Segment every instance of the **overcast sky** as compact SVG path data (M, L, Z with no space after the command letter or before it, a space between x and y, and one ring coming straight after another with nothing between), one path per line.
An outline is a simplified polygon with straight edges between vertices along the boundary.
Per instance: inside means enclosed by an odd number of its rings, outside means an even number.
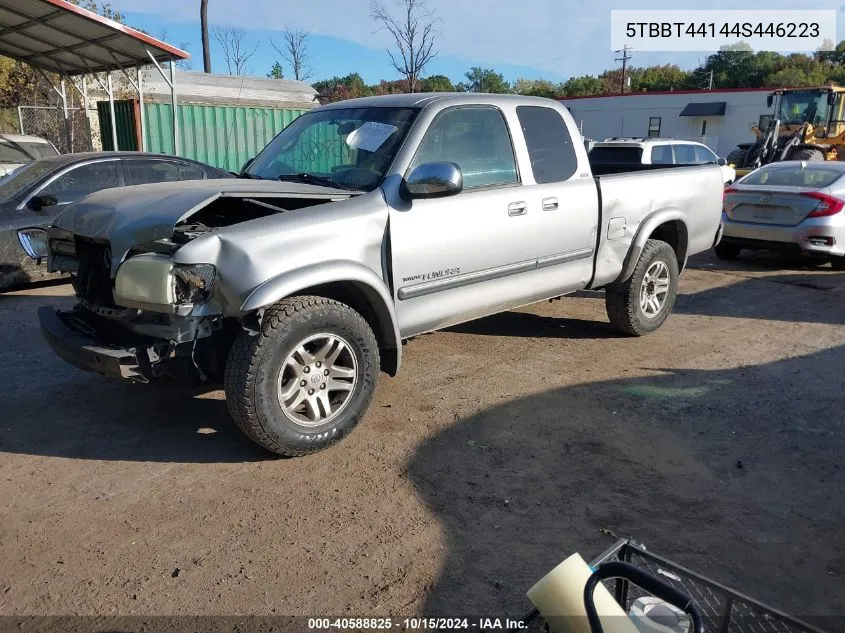
M748 0L739 8L735 2L713 0L704 6L700 0L646 1L634 4L620 0L591 0L587 2L563 0L428 0L428 6L439 15L437 48L440 54L425 74L444 73L457 81L471 64L495 68L510 78L543 76L558 80L584 73L595 74L615 64L610 45L610 9L702 9L763 8L776 21L778 9L836 9L838 40L845 39L845 7L840 0ZM261 44L250 65L254 74L266 74L276 56L268 41L285 27L305 29L313 33L311 48L317 78L358 71L369 81L395 77L383 48L390 44L385 33L379 31L369 15L369 0L237 0L209 0L209 19L212 24L227 24L246 28L250 42ZM199 0L111 0L111 4L127 14L127 22L159 35L166 30L169 42L178 45L186 42L193 57L193 69L202 70L199 36ZM633 64L674 63L693 68L707 53L635 53ZM221 54L215 50L214 72L226 72Z

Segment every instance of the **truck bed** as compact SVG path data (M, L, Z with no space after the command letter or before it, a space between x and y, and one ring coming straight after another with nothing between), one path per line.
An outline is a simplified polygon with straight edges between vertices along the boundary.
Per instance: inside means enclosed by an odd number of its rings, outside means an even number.
M602 173L606 167L617 167L603 164L594 175L600 192L600 231L592 287L600 287L614 281L619 274L619 262L625 260L631 244L641 227L657 214L669 221L683 219L688 237L687 248L679 263L682 267L687 256L706 250L711 247L719 226L722 201L722 175L718 165L674 166L655 169L648 165L630 165L631 169L619 170Z

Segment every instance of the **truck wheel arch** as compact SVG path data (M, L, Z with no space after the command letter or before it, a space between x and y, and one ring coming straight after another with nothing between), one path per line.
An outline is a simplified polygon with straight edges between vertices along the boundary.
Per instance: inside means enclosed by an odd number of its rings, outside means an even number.
M619 282L627 280L632 275L644 246L649 239L657 239L668 243L675 252L679 271L683 270L686 264L688 245L688 229L682 218L681 210L676 209L664 209L653 212L642 221L639 227L626 257L621 274L615 281Z
M245 315L250 315L285 298L297 295L314 295L336 300L352 308L362 315L374 332L380 348L382 370L391 375L397 374L401 361L401 338L391 296L382 279L370 269L355 262L342 260L329 262L284 273L266 281L253 290L242 304L240 312Z

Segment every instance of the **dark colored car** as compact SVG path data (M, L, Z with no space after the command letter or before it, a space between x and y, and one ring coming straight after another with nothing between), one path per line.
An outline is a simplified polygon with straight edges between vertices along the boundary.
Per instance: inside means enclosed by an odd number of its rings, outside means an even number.
M69 205L96 191L139 184L234 177L231 173L191 160L172 156L134 152L101 152L59 155L27 163L0 180L0 290L29 282L56 277L47 271L42 260L46 257L45 229L56 216Z

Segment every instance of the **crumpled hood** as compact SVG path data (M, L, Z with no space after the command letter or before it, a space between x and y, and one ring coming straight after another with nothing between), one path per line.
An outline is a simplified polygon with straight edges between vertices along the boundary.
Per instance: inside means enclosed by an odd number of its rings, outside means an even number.
M348 197L348 192L302 183L238 179L215 179L139 185L105 190L87 196L58 215L51 225L85 237L108 240L111 246L113 261L112 271L116 269L128 251L134 246L170 237L176 224L192 215L220 196L251 196L260 197L286 195L299 195L342 199Z

